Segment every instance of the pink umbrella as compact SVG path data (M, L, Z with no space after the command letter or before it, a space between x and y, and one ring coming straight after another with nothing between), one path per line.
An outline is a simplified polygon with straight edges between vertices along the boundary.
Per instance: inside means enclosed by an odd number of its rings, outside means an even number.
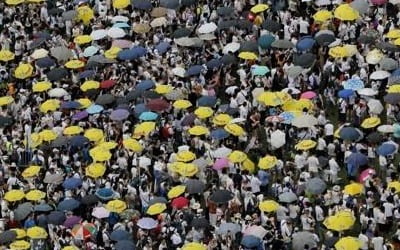
M132 42L132 41L120 39L121 40L115 40L112 42L112 46L117 47L122 49L131 48L133 43Z
M371 3L375 5L382 5L388 2L386 1L388 0L371 0Z
M213 165L213 169L216 170L220 170L229 166L229 160L226 158L220 158L218 159L217 159Z
M359 182L363 183L364 182L372 175L376 174L376 171L374 169L370 168L369 168L365 170L360 174L359 178Z
M302 93L300 97L302 99L312 99L316 97L317 96L315 92L313 91L308 91L303 93Z

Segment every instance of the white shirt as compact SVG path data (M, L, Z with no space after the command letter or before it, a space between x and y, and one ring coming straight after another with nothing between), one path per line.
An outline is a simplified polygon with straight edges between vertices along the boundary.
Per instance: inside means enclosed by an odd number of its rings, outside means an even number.
M363 234L359 234L358 238L361 242L362 244L361 249L364 250L368 250L368 242L369 240L367 236Z
M376 250L384 250L383 243L384 245L384 242L383 237L379 237L381 236L372 238L371 242L373 245L373 249Z
M260 188L261 182L258 178L253 176L251 179L250 184L252 192L253 193L255 193L260 192Z
M324 130L325 136L330 136L334 134L334 128L333 124L329 123L324 126Z

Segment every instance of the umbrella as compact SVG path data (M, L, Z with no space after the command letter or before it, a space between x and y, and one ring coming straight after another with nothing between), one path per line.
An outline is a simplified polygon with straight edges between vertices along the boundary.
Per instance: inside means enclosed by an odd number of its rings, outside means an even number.
M151 199L148 203L149 206L153 205L157 203L161 203L165 204L168 203L167 199L163 197L155 197Z
M271 45L271 47L279 49L289 49L294 47L294 45L291 41L283 39L278 40L274 41Z
M240 244L245 247L251 249L255 248L261 245L262 244L261 239L255 236L251 235L245 235L242 239Z
M203 96L197 100L197 106L209 107L213 107L215 106L217 102L217 98L214 96Z
M233 234L235 234L241 231L241 226L239 224L231 223L224 223L220 225L216 231L217 234L222 235L226 235L230 233Z
M218 27L217 26L215 23L211 22L212 23L207 23L203 24L199 27L197 31L198 31L198 33L202 34L214 32Z
M173 199L171 203L171 206L176 209L181 209L188 206L189 204L189 200L187 198L183 197L179 197L174 199Z
M47 68L51 67L55 65L55 61L52 58L46 57L43 58L37 59L35 63L37 67L42 68Z
M172 46L168 43L166 42L162 42L160 43L156 46L155 47L156 51L157 50L159 54L163 54L167 52L171 47Z
M258 45L263 49L269 49L271 45L275 40L275 37L271 35L263 35L258 38Z
M136 90L143 91L150 89L156 86L154 82L155 81L149 80L144 80L140 82L136 85Z
M251 235L256 237L260 239L263 239L267 233L268 231L261 226L256 225L252 225L252 226L246 228L246 230L242 233L245 235Z
M2 245L7 244L12 242L16 239L17 235L18 234L14 231L12 230L8 230L3 232L0 234L0 244Z
M33 206L30 202L26 202L19 205L18 206L14 211L14 219L18 221L24 220L33 210Z
M76 178L72 177L67 179L63 182L63 187L68 190L69 189L74 189L80 187L82 184L82 180L80 178Z
M293 119L292 124L294 126L300 128L308 128L314 126L318 124L318 120L313 116L309 115L304 115L297 117Z
M65 200L64 200L59 203L58 202L57 209L60 211L71 211L79 207L80 206L80 202L74 199L67 199Z
M103 188L96 190L96 191L95 195L102 200L109 200L113 199L115 194L114 195L114 191L108 188Z
M190 194L199 194L203 192L205 188L205 184L202 181L194 179L188 179L185 184L186 192Z
M304 68L308 68L312 66L315 62L316 59L316 55L311 53L303 53L305 54L295 55L294 54L293 60L293 64L297 66L300 66Z
M53 69L47 73L47 78L51 81L56 81L60 80L68 75L68 71L64 68L55 68Z
M209 225L209 221L204 217L197 217L199 218L194 218L191 223L191 226L197 228L207 228Z
M91 215L95 217L96 218L100 219L107 218L109 217L110 213L108 210L103 207L95 207L93 210ZM95 197L97 198L96 195Z
M54 208L49 205L44 203L44 204L35 205L33 210L39 212L48 212L54 210L52 209Z
M378 143L382 141L383 139L382 135L377 132L374 132L372 133L367 136L367 140L371 143L377 144Z
M364 191L364 187L363 184L357 183L352 183L345 186L343 192L348 195L355 196L362 193Z
M357 167L360 166L362 166L368 164L368 157L363 154L358 152L354 152L350 154L350 155L347 159L347 164L350 164Z
M393 154L397 152L398 149L397 148L393 143L383 143L383 144L379 146L376 150L377 154L383 156L388 156Z
M353 21L358 18L359 18L359 12L351 7L349 4L343 4L341 5L335 9L334 14L335 18L336 18L343 21Z
M278 22L268 19L264 21L261 26L262 26L262 28L274 33L280 30L281 30L282 24Z
M385 57L379 63L381 71L382 70L390 71L393 70L397 69L399 65L398 64L394 59Z
M133 31L140 34L144 34L150 31L151 30L151 26L147 23L139 23L134 26Z
M54 47L50 49L50 54L59 61L66 61L73 56L73 54L71 50L66 47L61 46L59 47Z
M179 28L177 29L173 32L172 37L176 39L179 38L188 37L192 32L192 31L186 28Z
M73 120L78 120L78 121L86 118L90 115L89 114L87 111L80 111L82 112L75 113L72 117Z
M124 201L118 200L110 200L106 205L106 209L110 211L110 212L119 213L123 212L127 207L126 203Z
M305 37L301 37L296 44L296 47L297 51L306 51L312 49L312 48L315 44L315 42L316 42L312 36L303 36Z
M132 3L133 7L137 9L144 10L149 10L153 8L152 3L150 1L144 0L133 0Z
M149 230L153 229L157 227L158 223L157 221L151 218L147 218L145 217L140 219L139 219L137 223L137 226L143 229L145 229Z
M400 103L400 93L390 93L384 96L384 101L387 103L391 104L395 104Z
M279 200L280 202L289 203L293 202L297 200L297 197L295 193L291 192L286 192L279 195Z
M125 230L119 229L114 231L113 231L110 236L110 239L114 241L131 240L132 236L130 233Z
M275 130L271 135L271 145L276 148L279 148L286 144L286 137L285 139L286 134L280 130Z
M69 228L73 228L73 226L80 223L82 219L81 217L77 216L70 216L68 217L67 217L63 224L64 227Z
M317 177L311 179L307 182L306 183L306 190L307 192L315 195L320 194L324 192L326 188L327 187L325 182L321 179Z
M219 7L217 10L217 14L221 16L226 17L233 15L235 10L233 7L229 7L223 6L224 7Z
M31 50L39 47L46 42L46 38L38 38L34 39L31 43L29 47L30 50L31 48Z
M122 241L118 241L114 246L116 250L135 250L136 246L135 245L133 242L134 241L128 240L120 240Z
M93 104L94 105L90 105L86 110L87 113L90 114L94 114L99 113L105 109L103 107L99 105Z
M296 232L293 234L292 243L293 250L301 250L305 249L305 245L307 245L311 248L313 248L317 246L317 243L315 237L311 232L306 231L302 231L300 232Z
M164 7L168 9L177 9L180 5L179 1L177 0L160 0L160 6L163 7Z
M211 194L210 199L211 200L214 202L218 204L223 204L228 202L234 198L234 194L231 192L227 190L217 190Z
M113 110L110 115L110 119L114 121L122 121L128 118L130 114L129 111L128 111L124 109L116 109L118 110Z
M355 218L353 214L349 211L347 211L343 210L336 213L336 214L325 219L323 223L327 228L336 231L344 231L349 229L353 226L355 222Z
M342 249L346 249L353 250L351 249L357 250L355 249L360 249L363 245L362 241L357 238L347 236L349 237L344 237L338 240L335 244L335 249L341 250ZM372 2L374 2L373 0Z
M376 174L376 171L374 169L370 168L367 169L361 172L361 174L359 176L359 182L364 182L370 177Z
M378 114L383 113L381 112L385 109L384 108L380 101L375 99L370 99L367 104L369 111L374 114Z
M383 50L391 52L398 52L400 49L395 45L391 43L387 42L381 42L377 44L376 43L376 47Z
M90 194L88 195L87 195L83 197L82 196L81 203L85 205L89 205L96 204L99 200L99 199L96 195Z
M320 46L327 46L336 40L335 35L330 33L322 33L318 34L318 32L314 37L317 42Z
M363 14L368 13L369 9L369 5L368 1L362 0L356 0L352 2L351 1L350 5L353 9L357 10L360 14Z
M102 95L97 97L96 101L95 101L97 105L102 105L102 106L110 104L114 102L115 98L113 95L109 94L104 94Z
M76 18L75 17L77 16L77 11L75 10L72 10L68 11L62 13L62 18L64 21L68 20L72 20Z
M340 128L339 134L340 138L344 140L353 141L358 141L362 139L363 138L363 134L359 129L352 127L345 127L341 129Z
M381 70L377 71L376 71L371 74L369 75L371 76L369 76L371 80L382 80L388 78L391 74L389 72Z
M162 111L167 110L170 106L170 105L166 100L162 99L153 99L148 102L146 106L147 108L153 111Z

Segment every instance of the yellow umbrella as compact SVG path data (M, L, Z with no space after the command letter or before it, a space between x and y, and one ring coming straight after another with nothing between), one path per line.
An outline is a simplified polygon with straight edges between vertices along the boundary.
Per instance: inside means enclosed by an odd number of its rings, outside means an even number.
M380 118L376 117L371 117L366 119L362 122L361 127L366 129L371 128L373 128L379 125L381 122Z
M299 100L290 100L284 103L282 107L283 110L286 111L298 111L303 112L304 109L311 110L312 110L314 105L313 104L311 100L307 99L301 99Z
M85 109L92 105L92 101L90 99L86 98L81 98L77 100L81 105L81 108L84 109Z
M84 136L90 140L90 141L95 142L100 141L104 136L104 134L102 130L97 128L90 128L85 131Z
M195 164L189 163L182 163L177 166L179 166L177 170L178 174L185 177L191 177L198 173L198 168Z
M4 198L6 200L10 202L13 202L21 200L25 197L25 195L23 191L15 189L13 189L5 193Z
M90 43L92 41L92 37L89 35L80 35L74 38L74 42L80 45Z
M336 214L325 219L323 223L328 229L336 231L344 231L349 229L353 226L355 222L355 218L353 214L351 212L347 211L340 211L336 213Z
M32 85L32 91L35 92L43 92L48 90L52 87L52 83L44 81L40 81L42 82L38 82Z
M134 152L141 152L143 149L142 145L136 140L132 138L127 139L123 140L123 146L127 149L128 149Z
M77 11L78 13L77 18L78 20L82 20L85 25L86 25L90 23L90 20L94 18L94 13L92 9L90 7L86 6L80 6L82 7L78 7Z
M135 127L134 131L134 135L136 136L147 135L153 131L155 130L155 122L143 122L141 123Z
M213 117L213 122L214 124L219 126L223 126L229 123L232 119L233 118L229 115L224 113L220 113L222 114L219 114Z
M274 212L279 208L279 204L276 201L272 200L264 200L266 201L262 201L259 205L259 209L264 212Z
M257 54L256 54L252 52L241 52L238 56L239 58L247 60L256 60L258 58Z
M36 166L35 165L31 166L27 168L23 171L21 175L25 178L31 178L38 175L40 171L41 167L40 166Z
M136 24L134 28L133 27L133 31L137 33L142 34L146 33L150 31L151 27L148 23L139 23L141 24Z
M394 188L396 192L400 192L400 182L398 181L393 181L388 184L388 188L390 191L393 187Z
M32 133L31 135L31 139L29 147L31 148L35 148L42 144L43 140L42 139L39 135L38 133ZM24 145L27 146L27 141L25 138L24 143Z
M16 241L15 241L9 245L11 250L22 250L29 249L31 247L30 243L24 240L18 240Z
M186 189L186 186L182 185L178 185L180 186L176 186L170 189L167 195L169 199L172 199L178 197L184 193Z
M100 147L102 147L108 150L114 149L114 148L118 146L118 144L114 141L106 141L102 142L99 142L101 143L97 145Z
M39 190L32 190L27 193L26 193L25 197L27 200L34 201L38 201L44 199L46 197L46 193Z
M400 84L395 84L397 85L392 85L388 88L387 92L390 93L400 93Z
M63 250L79 250L79 248L75 246L67 246L63 248L61 249Z
M295 149L298 150L308 150L313 148L318 144L314 141L312 140L303 140L301 141L295 145Z
M0 61L5 61L5 62L13 60L15 58L15 54L12 52L8 50L0 50Z
M347 57L348 55L348 50L342 46L335 46L337 47L330 48L329 51L329 55L333 57L334 58L340 58Z
M5 1L7 5L17 5L25 2L25 0L7 0Z
M205 119L212 116L214 112L210 107L200 107L196 109L195 112L194 112L197 117L201 119Z
M317 22L324 22L333 17L332 12L327 10L321 10L317 12L313 15L314 20Z
M254 13L259 13L269 9L269 6L266 4L258 4L254 6L249 10Z
M118 213L122 213L127 207L126 203L124 201L118 200L112 200L107 203L105 207L108 211Z
M66 135L76 135L81 133L82 131L83 133L83 128L82 128L78 126L70 126L68 127L63 130L63 134Z
M67 68L72 69L77 69L81 68L85 66L85 62L84 62L80 60L72 60L68 61L64 66Z
M358 183L352 183L347 185L346 185L344 189L344 193L350 195L354 196L362 193L364 189L364 186L362 184Z
M177 153L176 157L177 161L186 162L188 162L193 160L197 157L196 156L193 152L189 151L181 151Z
M275 167L278 162L278 159L274 156L267 155L259 160L258 164L259 168L264 169L270 169L274 167Z
M164 203L156 203L148 207L147 211L146 212L147 214L152 215L156 215L161 213L168 208L166 206Z
M389 31L386 35L387 38L394 39L400 38L400 29L393 29Z
M118 54L122 49L118 47L111 47L111 48L105 51L104 56L109 59L116 59L118 55Z
M183 250L207 250L207 246L203 244L195 242L190 242L192 243L187 243L180 249Z
M350 57L356 55L358 52L357 46L355 45L349 44L345 44L347 45L343 45L343 49L344 47L347 51L347 55Z
M32 65L28 63L22 63L15 69L14 74L14 76L19 79L24 79L28 78L32 76L33 72L34 69Z
M57 138L57 134L54 131L47 129L46 130L42 130L39 134L39 135L42 140L47 142L55 140Z
M14 100L14 98L10 96L2 96L4 97L0 97L0 106L3 106L11 104Z
M50 111L54 111L58 109L60 106L60 101L55 99L50 99L41 104L39 109L40 109L41 112L46 113Z
M173 107L177 109L186 109L192 106L192 103L190 101L186 100L177 100L173 103Z
M103 176L106 170L106 168L104 164L100 163L91 163L86 169L86 175L92 178L98 178Z
M27 236L33 239L45 239L49 236L48 235L45 229L41 227L35 226L34 227L28 228L27 231Z
M248 159L247 159L242 162L241 167L242 170L246 170L250 172L251 173L253 173L255 170L255 164L252 160Z
M209 133L209 129L203 126L198 126L200 125L192 127L188 130L189 134L198 136L207 134Z
M336 18L343 21L353 21L359 18L359 14L357 10L353 9L349 4L342 4L336 8L334 12L334 14L335 18Z
M92 157L94 161L102 162L111 159L112 155L111 154L107 149L100 147L97 146L97 147L92 148L89 152L90 156Z
M238 150L236 150L232 152L228 155L228 159L233 163L240 163L244 161L248 158L246 154L246 153L243 152Z
M231 134L235 136L242 136L245 132L245 130L240 126L234 123L230 124L228 124L224 126L224 130L225 130Z
M112 3L114 8L117 9L123 9L129 6L130 4L130 0L113 0L113 2Z
M81 90L85 92L91 89L98 89L100 86L100 82L91 80L87 80L89 81L85 81L80 87Z
M340 240L336 242L335 247L336 250L357 250L361 248L362 246L362 245L361 241L357 238L348 236L348 237L341 238Z
M24 229L18 228L17 228L10 229L13 231L17 234L16 239L21 239L26 237L26 231Z
M399 38L395 40L394 39L393 44L394 44L398 46L400 46L400 38Z
M262 103L267 106L278 106L283 104L291 100L291 98L289 94L282 92L263 92L257 97L257 101L261 102Z
M155 89L154 91L159 94L166 94L170 93L173 89L174 88L170 85L161 84L157 84Z
M376 49L372 49L374 50L369 51L365 58L366 58L367 63L372 64L378 64L384 57L384 55L380 50Z

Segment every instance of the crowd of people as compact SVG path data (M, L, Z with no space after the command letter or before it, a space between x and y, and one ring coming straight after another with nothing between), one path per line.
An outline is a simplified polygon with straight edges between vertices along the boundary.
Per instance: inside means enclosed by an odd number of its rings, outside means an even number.
M176 249L189 250L222 249L294 249L381 250L400 249L400 193L398 145L400 134L400 38L398 0L319 0L313 1L273 0L269 1L241 0L76 0L72 1L6 0L0 3L0 213L0 249L52 249L56 250L93 249Z

